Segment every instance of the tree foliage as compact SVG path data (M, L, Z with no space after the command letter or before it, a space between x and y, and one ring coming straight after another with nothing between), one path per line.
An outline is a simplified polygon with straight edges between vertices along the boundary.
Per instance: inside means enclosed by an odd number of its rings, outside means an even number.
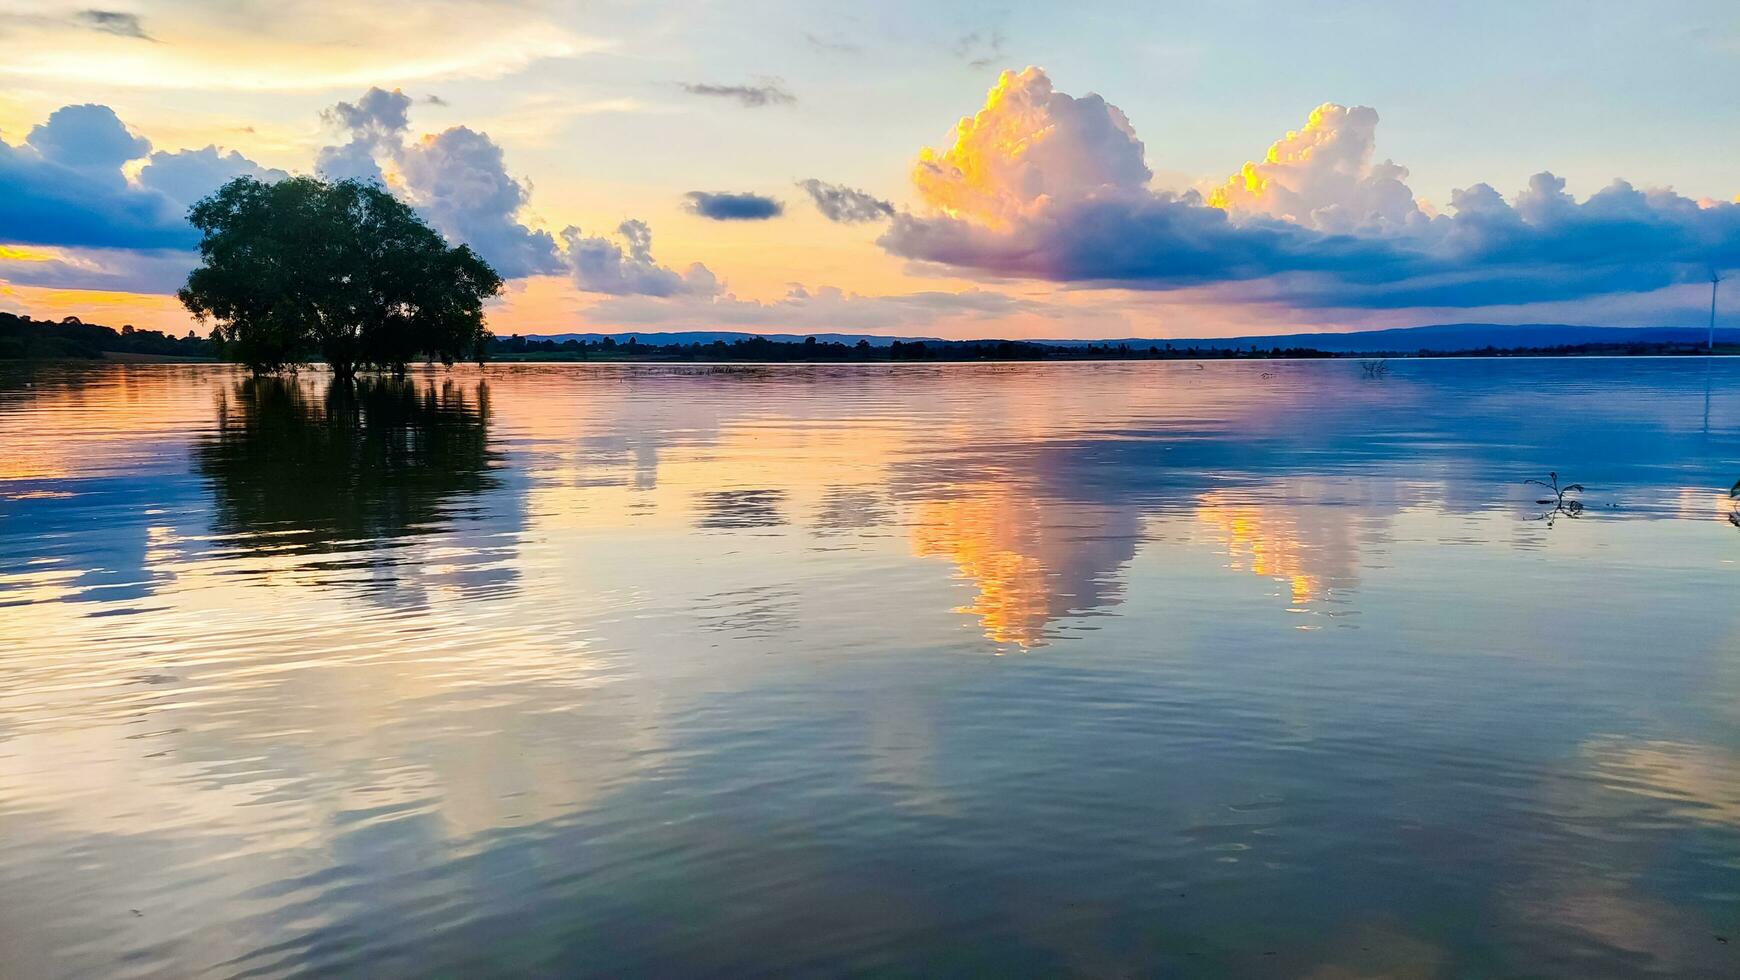
M378 185L353 180L334 182L304 176L268 183L249 177L238 177L190 208L189 220L201 233L201 266L193 271L177 296L198 319L215 321L215 335L228 355L260 373L275 371L318 353L342 379L363 368L401 372L412 359L429 356L446 362L483 356L489 336L484 326L482 302L502 289L501 277L467 246L451 247L408 206Z

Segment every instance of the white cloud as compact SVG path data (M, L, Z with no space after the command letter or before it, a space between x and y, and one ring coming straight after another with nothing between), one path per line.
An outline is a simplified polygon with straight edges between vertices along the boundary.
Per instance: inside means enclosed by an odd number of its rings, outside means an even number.
M1209 203L1239 215L1264 215L1325 232L1351 232L1381 229L1426 219L1405 182L1408 171L1388 160L1374 164L1375 132L1379 118L1375 109L1324 103L1311 113L1304 127L1273 143L1262 162L1249 162L1210 195Z
M581 290L618 296L647 296L658 297L691 296L711 297L719 291L719 282L705 266L694 262L685 274L658 263L652 256L650 228L642 221L632 219L623 222L616 230L620 241L600 236L587 236L578 227L568 226L561 234L573 283Z

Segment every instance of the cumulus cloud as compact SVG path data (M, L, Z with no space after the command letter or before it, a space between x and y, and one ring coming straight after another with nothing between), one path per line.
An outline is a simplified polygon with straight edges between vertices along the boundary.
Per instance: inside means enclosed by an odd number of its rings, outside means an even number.
M384 177L378 159L394 160L401 153L409 127L410 97L397 89L389 91L373 86L354 103L341 101L322 112L322 120L348 137L346 143L323 147L316 155L316 170L325 177L335 180L354 179L379 181Z
M1312 111L1304 127L1273 143L1262 162L1249 162L1210 195L1208 204L1239 214L1261 214L1325 232L1359 232L1426 219L1405 182L1408 171L1388 160L1374 165L1375 131L1379 118L1375 109L1327 103Z
M578 227L568 226L561 234L573 283L581 290L620 296L713 296L719 292L718 280L704 265L694 262L684 274L658 263L652 256L650 228L645 222L631 219L623 222L616 231L620 241L600 236L587 236Z
M827 183L815 178L810 178L798 183L810 196L818 210L829 220L838 223L854 224L880 220L890 217L896 212L891 202L880 199L866 192L841 185Z
M113 181L123 181L119 168L128 161L144 156L150 149L150 142L127 129L111 108L103 104L66 105L52 113L46 122L32 128L25 141L45 162L104 176Z
M61 107L16 146L0 141L0 242L81 248L191 249L198 237L184 219L188 204L242 172L270 178L282 172L265 170L235 152L225 154L211 146L204 150L151 153L151 142L129 130L108 106L90 104ZM136 181L129 181L122 167L144 157L148 161Z
M330 179L386 180L383 162L394 171L391 186L449 240L469 244L506 278L561 272L564 267L551 234L529 228L517 217L530 200L526 185L508 174L501 148L486 135L462 125L409 141L411 97L398 90L389 91L375 87L354 102L340 102L323 112L323 119L348 139L318 151L316 169Z
M1055 91L1044 71L1031 67L1019 73L1005 71L990 92L984 109L956 124L953 145L941 152L924 149L911 176L923 200L949 216L1001 228L1035 216L1055 202L1077 200L1112 192L1140 190L1152 176L1144 161L1144 147L1122 112L1095 94L1078 99Z
M786 90L777 82L767 82L759 85L740 84L682 83L683 89L690 94L708 97L732 99L749 108L756 108L779 104L791 104L797 101L795 96Z
M248 176L265 181L281 180L289 176L284 170L263 167L233 150L226 152L213 144L204 148L170 152L160 151L151 153L137 177L138 186L161 193L182 215L198 200L237 176Z
M1484 183L1452 194L1452 215L1426 215L1404 182L1407 171L1388 161L1374 164L1376 112L1327 104L1204 201L1194 193L1176 195L1151 189L1142 143L1121 111L1094 95L1078 99L1056 92L1043 71L1004 72L979 113L960 122L946 151L923 150L912 176L927 213L896 215L879 244L898 256L986 274L1149 289L1219 286L1232 297L1327 307L1469 307L1642 291L1706 277L1710 269L1740 269L1740 205L1688 199L1669 190L1640 190L1621 180L1579 202L1551 173L1541 173L1511 202Z
M713 192L694 191L686 194L685 210L692 214L714 220L724 221L743 220L766 220L783 214L784 205L776 199L753 193Z
M506 173L502 150L486 135L459 125L406 146L398 161L404 192L414 206L448 239L469 244L506 278L562 271L554 240L548 232L532 230L516 218L529 199L527 187Z

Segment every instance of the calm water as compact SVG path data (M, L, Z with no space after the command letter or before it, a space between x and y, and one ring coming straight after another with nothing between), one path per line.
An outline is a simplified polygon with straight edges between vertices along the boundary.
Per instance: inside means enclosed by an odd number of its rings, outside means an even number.
M1679 360L1400 362L1372 381L1353 362L778 368L493 367L331 392L319 373L262 385L205 365L0 369L0 973L8 977L549 974L599 976L1722 977L1740 975L1740 547L1727 490L1740 475L1740 363ZM1525 478L1584 482L1583 516L1546 518Z

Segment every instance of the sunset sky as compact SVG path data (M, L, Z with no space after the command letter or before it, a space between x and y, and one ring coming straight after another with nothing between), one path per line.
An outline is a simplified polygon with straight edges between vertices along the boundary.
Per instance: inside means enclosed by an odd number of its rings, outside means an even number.
M497 334L715 329L972 337L1179 337L1478 321L1647 325L1704 323L1712 274L1740 267L1740 4L1710 2L1186 3L1009 4L443 0L385 7L333 0L0 0L0 310L185 331L192 322L172 296L195 261L186 205L236 174L380 178L451 239L470 243L510 281L489 322Z

